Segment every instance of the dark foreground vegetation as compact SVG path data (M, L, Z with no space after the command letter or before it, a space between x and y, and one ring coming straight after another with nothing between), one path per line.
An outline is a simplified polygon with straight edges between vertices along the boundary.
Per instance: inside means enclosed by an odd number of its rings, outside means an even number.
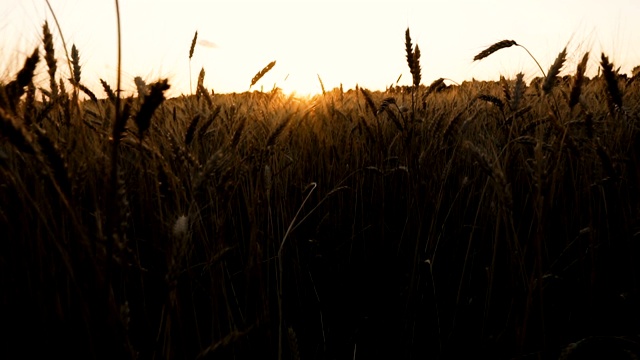
M27 58L23 70L0 86L0 313L2 358L177 359L410 359L480 357L530 359L582 358L587 355L626 358L638 353L640 328L640 77L622 77L605 56L588 56L564 78L558 77L567 56L562 54L539 81L526 85L522 76L490 83L470 82L448 87L442 79L421 87L419 53L406 33L408 62L415 85L381 92L336 89L303 101L277 91L216 96L202 87L202 72L196 95L165 100L166 80L147 85L138 79L139 96L122 99L104 82L105 101L81 84L78 51L71 51L70 76L58 76L46 29L44 57L52 82L38 90L32 81L40 51ZM600 66L600 77L585 78L585 65ZM482 57L514 43L501 42Z

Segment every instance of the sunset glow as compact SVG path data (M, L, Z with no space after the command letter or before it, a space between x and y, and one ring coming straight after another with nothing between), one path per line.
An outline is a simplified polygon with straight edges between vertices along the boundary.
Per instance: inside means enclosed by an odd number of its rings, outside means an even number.
M254 75L274 59L278 64L251 89L268 91L277 86L287 93L309 94L321 92L318 75L327 90L343 85L346 90L358 85L375 90L383 90L395 82L402 73L399 85L407 85L411 82L404 51L404 32L409 26L413 40L421 49L422 82L427 84L441 76L459 83L465 80L497 80L500 75L512 78L522 70L527 81L540 75L539 69L522 48L513 47L480 62L472 62L473 56L496 41L510 38L527 47L545 69L568 43L568 60L563 73L571 73L586 50L592 52L588 72L593 75L596 71L600 52L604 51L624 73L630 73L634 66L640 64L640 33L635 16L640 13L640 2L627 0L609 1L605 7L600 1L524 1L516 3L503 0L482 1L464 0L441 2L282 1L278 2L239 1L139 1L120 1L123 43L122 51L124 88L132 92L134 76L139 76L148 81L167 76L172 84L171 95L190 94L188 52L194 33L198 30L198 40L191 62L191 79L195 83L200 69L206 70L205 86L217 93L246 92ZM99 78L115 85L117 54L115 8L114 2L91 0L50 0L51 5L58 19L68 47L75 43L80 52L83 82L100 94ZM0 3L0 44L3 50L0 59L4 77L13 76L28 53L41 44L42 25L46 19L54 35L57 59L62 63L64 56L60 34L44 0L8 0ZM46 80L46 70L41 70L38 77Z

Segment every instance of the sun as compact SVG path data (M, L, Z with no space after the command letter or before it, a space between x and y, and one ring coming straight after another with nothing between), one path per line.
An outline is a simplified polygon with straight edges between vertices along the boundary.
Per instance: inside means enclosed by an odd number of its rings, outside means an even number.
M262 85L258 84L258 86L262 86L263 91L270 91L275 88L279 89L284 95L293 96L300 98L310 98L322 93L322 87L316 74L311 74L307 71L301 72L303 71L288 72L287 69L273 69L274 73L262 82Z

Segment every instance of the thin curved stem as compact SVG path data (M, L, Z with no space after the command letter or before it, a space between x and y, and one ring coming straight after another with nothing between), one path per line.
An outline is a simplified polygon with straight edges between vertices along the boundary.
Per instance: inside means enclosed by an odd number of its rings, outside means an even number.
M545 78L547 76L545 72L539 63L534 56L530 53L528 49L522 45L518 44L516 45L520 47L521 47L527 52L537 65Z

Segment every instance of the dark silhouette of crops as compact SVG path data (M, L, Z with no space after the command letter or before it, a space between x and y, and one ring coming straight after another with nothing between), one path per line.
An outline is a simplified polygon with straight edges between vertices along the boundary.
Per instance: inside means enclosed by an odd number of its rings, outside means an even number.
M196 95L165 100L166 79L147 86L138 78L139 97L122 96L103 81L104 93L81 84L78 50L74 48L74 78L67 83L48 62L51 88L41 88L42 101L36 101L32 70L39 61L38 51L26 59L23 70L0 86L0 321L5 329L0 345L3 355L118 359L273 358L312 359L353 358L464 358L569 358L598 353L625 356L637 353L640 318L639 267L640 199L640 91L638 82L620 75L606 56L601 55L602 77L585 77L586 55L575 70L562 68L567 51L563 51L546 75L527 84L520 73L515 79L447 85L439 78L429 88L420 84L420 66L429 66L406 31L405 40L413 86L379 91L335 89L302 101L277 90L213 96L199 83ZM479 60L516 43L512 39L477 55ZM96 93L83 101L73 100L77 91ZM271 63L251 80L252 86L272 67Z

